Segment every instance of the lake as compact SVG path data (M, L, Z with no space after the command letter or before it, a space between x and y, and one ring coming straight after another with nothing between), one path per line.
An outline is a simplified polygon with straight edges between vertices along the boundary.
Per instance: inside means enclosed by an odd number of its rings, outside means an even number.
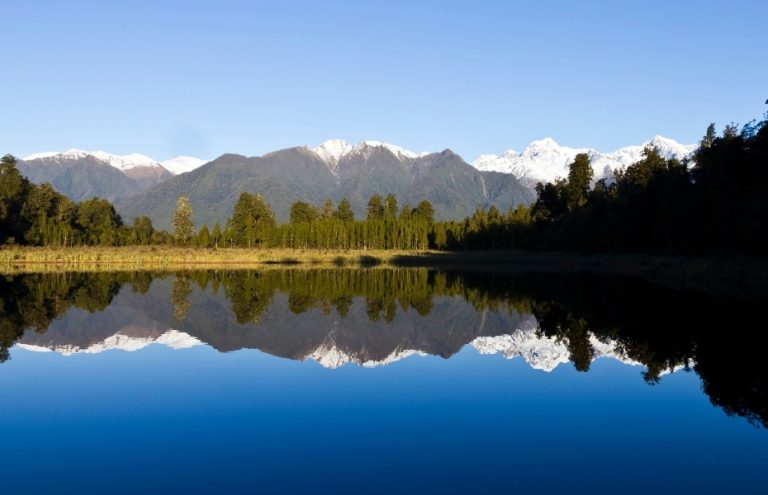
M767 493L768 437L765 301L746 301L672 289L622 277L520 273L456 272L425 269L300 269L31 274L0 277L0 416L2 493L413 493Z

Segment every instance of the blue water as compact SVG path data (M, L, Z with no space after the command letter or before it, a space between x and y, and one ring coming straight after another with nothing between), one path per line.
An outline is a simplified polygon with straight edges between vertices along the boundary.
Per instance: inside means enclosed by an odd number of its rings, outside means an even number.
M640 377L643 368L604 358L596 360L588 373L579 373L568 363L548 373L532 369L520 358L508 360L498 355L481 355L469 346L449 359L414 356L384 367L370 369L352 365L326 370L313 361L294 361L247 349L223 354L205 346L175 351L155 344L137 352L109 351L100 354L64 356L12 348L12 359L0 366L0 419L2 494L103 493L668 493L767 493L768 432L710 405L694 372L677 371L651 387Z

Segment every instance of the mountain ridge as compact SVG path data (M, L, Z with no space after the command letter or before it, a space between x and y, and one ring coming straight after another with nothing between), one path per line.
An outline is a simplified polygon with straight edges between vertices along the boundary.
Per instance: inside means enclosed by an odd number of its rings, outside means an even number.
M552 137L534 141L521 153L510 149L500 155L483 154L470 163L449 149L438 152L415 152L387 142L367 140L355 144L339 139L330 139L314 147L305 145L282 149L254 157L228 153L208 162L188 155L160 162L141 154L115 155L100 151L92 152L76 149L59 152L36 153L19 162L21 172L36 183L49 182L60 192L77 201L99 196L115 202L118 210L126 221L142 215L149 216L157 227L170 229L170 219L177 196L186 195L191 199L197 225L224 224L241 192L261 193L271 205L278 221L287 221L291 205L298 200L319 205L328 198L336 203L348 197L358 218L364 217L368 199L373 195L395 194L401 204L414 205L425 198L433 204L438 220L460 219L472 214L477 207L495 206L503 211L519 204L528 204L535 199L534 185L538 182L550 182L567 176L569 164L578 153L587 153L591 157L595 180L612 177L613 172L639 160L646 145L658 146L664 156L682 158L696 148L661 136L656 136L640 145L627 146L606 154L590 148L573 148L559 145Z
M546 138L532 142L521 152L509 149L500 155L490 154L482 154L471 164L479 170L510 173L529 184L535 185L536 182L553 182L557 179L567 177L569 165L578 153L587 153L590 157L595 179L610 178L616 169L623 169L641 159L643 150L648 146L657 146L664 157L682 159L690 155L695 150L696 145L684 145L672 139L657 135L639 145L629 145L610 152L600 152L593 148L573 148L559 145L553 138Z
M261 193L270 205L278 221L288 221L291 205L298 200L318 205L328 198L337 204L345 197L349 200L357 218L364 218L369 198L374 195L394 194L400 203L414 206L424 199L433 203L437 219L460 219L471 214L477 207L494 205L503 210L532 201L534 193L508 174L478 171L450 150L428 154L419 154L371 140L354 146L340 146L335 150L317 150L304 146L282 149L257 157L226 154L188 173L177 176L118 203L118 210L125 219L147 214L159 228L168 228L177 196L184 195L189 198L195 215L193 219L196 224L223 224L231 214L233 206L242 192Z
M469 163L480 170L507 173L515 173L519 168L508 162L514 158L539 159L539 162L552 158L552 154L567 156L570 160L578 153L588 153L592 159L604 162L615 161L617 165L624 166L630 164L629 160L638 159L643 149L648 145L658 146L665 156L682 158L696 149L694 144L686 145L660 135L657 135L639 145L628 145L609 152L601 152L594 148L574 148L560 145L551 136L532 141L521 153L509 148L500 154L484 153ZM121 155L114 154L103 151L87 151L73 148L62 152L41 152L26 156L21 160L28 161L45 158L59 159L76 159L93 156L123 171L142 166L162 167L175 175L192 171L211 161L187 155L181 155L171 159L159 161L147 155L136 153ZM341 139L329 139L317 146L304 145L291 148L304 148L316 154L333 168L341 159L351 154L363 152L367 148L383 147L401 158L415 159L434 153L423 151L417 153L397 145L386 142L373 140L364 140L355 144ZM260 156L267 156L283 149L268 152ZM552 176L549 180L554 180L558 176ZM547 179L541 173L542 179Z

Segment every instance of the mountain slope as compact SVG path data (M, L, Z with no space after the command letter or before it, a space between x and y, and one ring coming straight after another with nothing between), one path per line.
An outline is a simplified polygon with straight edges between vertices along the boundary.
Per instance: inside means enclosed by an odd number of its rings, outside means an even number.
M80 201L94 197L106 198L111 201L139 192L143 189L137 181L129 177L119 170L94 157L89 156L73 160L58 160L54 158L41 158L19 161L18 166L21 173L31 181L39 184L48 182L58 191L76 201Z
M341 142L326 142L321 149L302 147L284 149L259 157L250 158L239 155L224 155L191 172L173 178L148 190L119 202L118 209L125 218L130 219L140 215L148 215L157 227L168 228L177 197L184 194L189 198L195 214L194 219L197 224L224 223L239 195L244 191L264 194L279 221L287 221L291 204L300 200L318 204L328 197L336 204L344 197L349 198L357 218L363 218L370 195L393 193L401 204L415 205L424 198L434 204L437 219L461 218L472 213L477 206L494 204L502 209L531 201L534 194L511 176L492 172L479 172L450 150L429 154L416 154L395 146L376 142L364 142L354 146Z
M113 201L140 192L172 177L171 173L147 156L136 154L120 156L101 152L90 152L74 149L59 153L41 153L29 156L18 162L19 171L34 183L50 182L56 190L78 202L96 196Z
M175 175L179 175L183 173L189 172L205 164L207 161L199 158L188 156L179 156L175 158L161 162L162 167Z

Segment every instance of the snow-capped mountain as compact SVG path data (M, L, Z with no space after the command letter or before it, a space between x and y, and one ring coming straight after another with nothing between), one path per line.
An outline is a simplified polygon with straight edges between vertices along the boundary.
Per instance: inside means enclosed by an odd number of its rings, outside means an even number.
M112 154L102 151L88 151L76 149L71 149L63 152L48 152L38 153L25 157L23 161L29 161L43 159L60 162L67 160L78 160L86 158L90 156L102 161L122 171L128 170L139 167L162 167L162 165L150 157L145 155L136 153L124 155L118 155Z
M200 340L184 332L171 329L158 336L130 336L119 332L102 341L96 342L86 347L81 347L74 345L56 345L46 346L35 344L20 343L16 344L19 348L34 352L56 352L65 356L77 354L94 354L111 350L119 350L133 352L154 344L163 345L175 350L190 348L202 344Z
M165 181L180 173L185 172L202 165L205 161L190 157L178 157L163 164L146 155L136 153L124 155L118 155L105 152L72 149L62 152L46 152L30 155L18 162L19 169L28 179L37 184L50 183L56 190L74 200L80 201L99 196L114 202L152 187Z
M560 145L551 138L534 141L521 153L509 149L501 155L483 154L471 164L479 170L509 173L533 186L536 182L551 182L559 178L567 177L569 165L577 154L586 153L590 156L595 180L611 175L612 170L625 168L641 159L644 148L649 145L658 147L664 157L681 159L689 155L697 147L693 145L683 145L671 139L657 136L640 145L628 146L606 154L590 148L572 148Z
M135 153L123 155L117 155L102 151L89 151L77 149L71 149L61 152L43 152L30 155L23 158L25 162L44 159L48 162L61 163L84 159L91 157L101 161L123 172L142 167L157 168L162 168L176 175L193 170L204 164L206 160L188 156L179 156L175 158L160 162L146 155Z
M198 168L208 161L194 157L182 155L172 159L161 162L162 166L173 174L175 175L179 175L183 173L189 172Z
M397 349L383 359L379 360L362 359L352 354L347 352L332 344L320 346L306 358L313 360L325 368L336 369L346 364L353 363L363 367L377 367L384 366L414 355L423 356L428 355L425 352L411 349Z
M536 335L536 330L525 330L521 329L511 334L492 337L479 337L469 344L483 354L501 354L507 359L521 357L531 368L547 372L551 372L560 365L570 362L569 353L565 342L549 337ZM602 342L593 335L590 335L589 340L594 352L593 361L600 358L611 358L631 366L641 366L641 363L631 359L612 341Z
M508 334L478 337L468 344L482 354L501 354L507 359L521 358L532 368L550 373L560 365L568 363L570 354L566 341L538 334L538 323L535 317L530 316L521 322L515 330ZM428 356L425 352L414 349L397 349L383 359L377 360L366 359L345 351L331 342L325 342L304 358L313 360L324 367L334 369L352 363L365 367L377 367L387 365L411 356ZM591 333L589 339L593 352L593 361L602 358L610 358L631 366L642 366L639 362L630 358L615 341L602 341ZM667 370L664 374L676 371L681 368Z
M337 139L324 141L319 147L306 147L310 150L315 153L327 163L333 167L343 158L349 155L365 152L367 149L380 147L389 150L392 154L401 159L414 159L429 154L426 152L417 153L392 144L378 141L366 140L354 145L343 140Z
M533 369L549 372L570 361L570 353L567 347L567 341L541 335L536 318L530 315L518 323L515 329L507 334L477 337L466 345L485 355L501 354L506 359L521 358ZM95 354L112 350L134 352L152 345L162 345L175 350L179 350L207 344L183 331L172 329L162 332L138 328L126 327L102 340L90 342L86 345L62 342L54 338L50 342L36 334L31 341L19 341L15 347L32 352L55 352L65 356L80 354ZM405 347L398 347L384 357L374 359L363 353L346 350L330 337L302 357L292 357L304 360L313 360L323 367L334 369L350 364L366 367L378 367L385 366L412 356L429 356L427 351ZM593 352L592 360L609 358L631 366L642 366L640 362L631 359L617 342L610 340L601 340L591 333L589 339ZM680 366L662 371L662 375L675 372L687 366ZM687 367L693 366L694 362L688 362Z

